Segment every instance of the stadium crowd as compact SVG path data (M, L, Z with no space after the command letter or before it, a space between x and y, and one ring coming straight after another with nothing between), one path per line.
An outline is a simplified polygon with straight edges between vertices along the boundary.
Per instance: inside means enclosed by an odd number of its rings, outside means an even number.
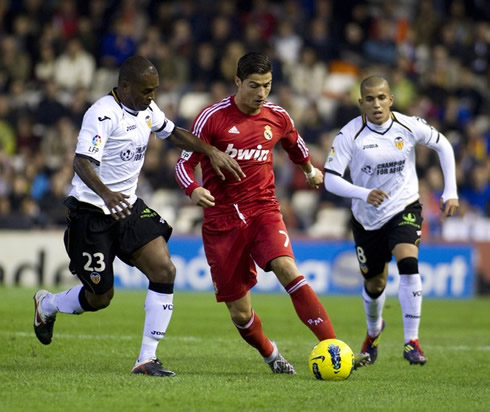
M161 1L153 0L0 0L0 228L22 229L64 227L66 213L63 201L70 188L74 148L84 112L94 100L110 91L117 83L118 66L130 55L144 55L156 65L161 77L157 103L178 126L188 128L201 108L233 92L236 60L247 51L263 51L273 60L274 80L271 99L288 110L309 147L314 165L322 169L333 139L339 128L358 114L359 80L372 73L385 74L390 80L395 98L394 110L421 117L445 134L455 148L461 209L458 217L440 226L439 198L444 183L435 152L419 146L417 160L426 238L490 240L489 142L490 130L490 8L486 0L371 0L367 1L299 0L218 0L214 1L196 0ZM274 153L277 191L290 233L340 238L348 235L349 204L323 190L309 190L301 170L288 163L285 152ZM171 223L177 233L198 233L202 213L185 198L174 179L174 166L181 152L157 139L151 140L139 186L143 197Z

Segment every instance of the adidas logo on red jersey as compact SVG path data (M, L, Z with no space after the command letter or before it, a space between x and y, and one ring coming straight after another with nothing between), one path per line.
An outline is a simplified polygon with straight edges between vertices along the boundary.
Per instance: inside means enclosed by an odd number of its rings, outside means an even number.
M228 133L234 134L238 134L240 133L236 126L231 127L228 131Z

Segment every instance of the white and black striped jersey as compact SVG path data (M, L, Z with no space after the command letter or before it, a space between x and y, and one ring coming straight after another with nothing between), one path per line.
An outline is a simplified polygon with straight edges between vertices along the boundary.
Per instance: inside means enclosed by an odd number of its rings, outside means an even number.
M95 171L99 178L110 190L123 193L129 196L128 203L133 204L136 200L136 188L151 133L155 132L156 136L162 139L166 138L173 132L175 125L171 122L153 101L146 110L137 112L126 107L119 101L115 89L110 94L98 99L85 113L79 135L75 153L80 156L88 158L93 162ZM72 183L73 187L70 195L81 201L92 204L104 210L105 214L110 214L102 199L84 183L80 177L75 173Z
M381 125L371 124L364 115L355 118L342 128L335 138L329 155L325 164L325 172L341 176L349 166L353 185L371 190L378 189L385 191L389 197L377 208L367 203L366 199L352 198L352 211L355 218L367 230L377 230L409 204L417 200L419 196L415 157L415 146L421 143L441 153L449 150L450 156L443 157L455 159L452 150L446 138L422 119L393 112L388 121ZM454 164L443 164L443 158L440 154L442 168L452 169L449 173L444 173L445 181L444 199L457 198Z

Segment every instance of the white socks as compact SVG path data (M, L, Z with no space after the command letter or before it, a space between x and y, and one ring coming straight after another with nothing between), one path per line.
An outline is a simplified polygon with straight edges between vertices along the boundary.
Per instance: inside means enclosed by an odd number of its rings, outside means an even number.
M375 337L379 335L381 331L382 325L382 312L384 304L386 299L385 289L382 293L378 298L374 299L369 296L366 291L365 287L363 287L362 294L364 309L365 312L368 331L368 335L371 337Z
M80 314L84 312L80 304L79 299L80 290L82 289L83 285L78 285L68 290L55 294L49 294L43 299L42 304L42 310L47 316L52 316L59 312L63 313L74 314Z
M159 342L164 336L171 319L173 311L173 294L166 294L148 290L145 302L145 310L146 314L141 348L138 363L144 362L154 358L156 358L156 352Z
M422 283L420 274L414 274L406 275L400 274L399 295L399 301L401 306L403 321L405 343L418 339L418 334L421 314L422 298Z

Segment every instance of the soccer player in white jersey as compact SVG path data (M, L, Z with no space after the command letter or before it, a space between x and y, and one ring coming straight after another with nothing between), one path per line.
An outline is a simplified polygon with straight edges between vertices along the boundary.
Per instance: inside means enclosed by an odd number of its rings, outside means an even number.
M388 262L395 256L400 277L399 298L403 318L404 340L404 357L411 364L425 364L427 359L419 345L419 330L422 300L422 285L418 267L418 246L420 241L422 220L415 163L415 145L420 144L426 145L438 153L444 177L445 188L440 201L443 219L453 215L459 207L456 184L454 151L446 138L422 119L391 111L393 99L387 80L380 76L372 76L362 80L360 104L362 115L352 120L342 128L335 138L325 166L325 188L336 195L352 198L352 223L357 256L361 272L365 280L362 294L368 330L366 338L362 346L362 353L370 353L371 363L376 361L380 335L385 326L382 311L385 300L385 289L388 272ZM353 184L342 177L349 166Z
M153 132L157 138L165 139L182 149L200 152L208 157L217 176L224 180L222 169L226 169L237 180L245 176L236 161L214 147L202 141L187 131L175 126L154 103L155 92L159 85L159 76L153 64L142 56L133 56L124 62L120 69L117 87L94 103L86 112L79 135L74 160L73 188L65 203L68 208L68 226L63 239L70 259L70 271L81 279L82 285L57 294L40 289L34 296L35 309L34 328L37 338L44 344L51 344L54 323L57 313L80 314L87 311L97 311L108 306L114 294L113 262L116 256L128 264L139 268L150 280L145 303L146 316L140 353L132 372L154 376L172 376L176 373L164 368L156 355L158 343L165 335L173 310L173 293L175 270L167 246L172 229L166 221L136 196L136 187L150 136Z

